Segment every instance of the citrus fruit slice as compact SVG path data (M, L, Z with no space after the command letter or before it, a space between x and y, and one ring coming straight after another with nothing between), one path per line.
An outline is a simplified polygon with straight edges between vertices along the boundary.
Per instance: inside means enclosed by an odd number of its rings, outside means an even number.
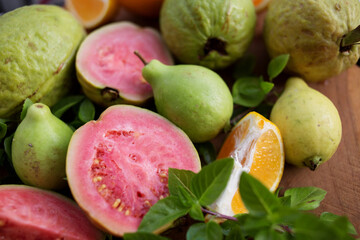
M284 151L282 139L280 132L276 125L261 115L255 112L250 112L238 122L227 137L220 150L218 155L218 159L229 157L234 158L235 162L234 168L226 189L211 207L218 212L227 215L231 215L248 212L242 202L238 188L240 175L244 170L259 180L271 191L275 191L282 177L284 166Z
M112 18L115 13L117 9L117 0L65 0L65 8L69 10L82 24L86 28L90 29L101 25L107 22Z
M260 12L262 10L267 7L267 6L270 1L271 0L253 0L253 1L255 8L256 12Z

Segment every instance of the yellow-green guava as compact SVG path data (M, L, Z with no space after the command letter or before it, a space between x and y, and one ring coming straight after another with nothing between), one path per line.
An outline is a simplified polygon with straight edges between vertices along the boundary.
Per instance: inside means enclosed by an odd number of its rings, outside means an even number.
M282 54L290 54L290 58L287 66L287 70L309 81L315 82L324 80L337 75L356 63L360 56L360 45L356 45L343 46L344 40L344 36L349 34L349 32L357 28L360 24L360 0L354 0L341 1L335 0L299 0L295 1L283 0L272 0L269 5L265 20L263 34L265 43L271 59Z
M243 55L247 49L253 37L256 23L256 15L254 6L251 0L181 0L165 0L161 9L160 16L160 29L167 45L174 55L183 63L201 65L213 69L225 68Z
M74 64L76 52L80 43L85 36L86 32L77 20L68 12L61 7L50 5L32 5L19 8L0 16L0 118L8 118L21 110L21 106L26 98L30 98L34 102L43 102L50 106L56 102L68 92L76 81Z

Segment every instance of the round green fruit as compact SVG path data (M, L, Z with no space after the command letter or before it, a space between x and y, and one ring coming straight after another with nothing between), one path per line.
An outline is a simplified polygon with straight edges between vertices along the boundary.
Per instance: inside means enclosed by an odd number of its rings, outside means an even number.
M86 34L83 28L80 24L70 13L58 6L44 5L32 5L19 8L0 16L0 118L8 118L21 111L22 104L26 98L30 98L34 103L39 101L51 106L70 91L74 83L76 83L74 64L76 52L80 43Z
M308 0L299 0L295 1L281 0L272 0L269 5L265 21L263 34L265 43L271 59L282 54L290 54L290 58L286 69L308 81L316 82L323 81L339 74L351 66L355 65L360 56L360 45L354 44L344 45L351 31L357 28L360 24L360 0L341 1L333 0L322 0L318 1ZM357 41L359 41L359 35L360 27L357 30Z
M212 69L217 69L224 68L228 66L243 55L247 49L253 37L256 23L256 15L254 6L251 0L188 0L184 1L174 0L165 0L160 13L160 26L162 34L169 48L181 62L191 64L202 65Z

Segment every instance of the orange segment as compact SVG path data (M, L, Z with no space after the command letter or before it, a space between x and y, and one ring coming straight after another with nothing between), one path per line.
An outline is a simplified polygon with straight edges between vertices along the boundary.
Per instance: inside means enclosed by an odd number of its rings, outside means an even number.
M267 6L270 1L271 0L253 0L253 3L257 12L261 11L262 10Z
M262 182L271 191L275 191L279 184L284 170L284 152L282 139L278 128L270 121L256 112L252 112L248 114L235 126L227 137L218 155L218 159L229 157L233 157L235 161L235 166L228 184L226 190L212 206L217 211L224 214L231 215L247 212L244 206L239 193L238 184L240 174L244 171L248 172Z
M117 7L117 0L65 0L65 7L82 23L84 27L90 29L101 25L105 23L111 19L116 11Z

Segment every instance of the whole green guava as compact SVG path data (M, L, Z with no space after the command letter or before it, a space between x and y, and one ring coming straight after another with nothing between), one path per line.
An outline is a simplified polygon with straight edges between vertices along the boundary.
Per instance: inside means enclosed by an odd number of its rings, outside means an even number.
M61 7L49 5L32 5L19 8L0 16L0 118L8 118L20 111L23 103L26 98L30 98L33 102L43 102L50 106L56 102L62 97L69 92L76 80L74 63L75 55L79 45L86 34L86 32L77 20L68 12Z
M169 48L172 52L181 62L186 63L200 65L213 69L225 68L243 55L247 49L253 37L256 23L256 15L254 6L251 0L215 0L211 1L205 0L185 0L181 1L175 0L165 0L160 13L160 28L164 39Z
M356 63L360 56L360 45L352 45L344 46L344 37L348 36L349 32L357 28L360 24L360 0L354 0L343 1L333 0L322 0L318 1L310 0L299 0L295 1L281 0L274 0L269 3L269 8L266 15L263 34L265 43L271 59L282 54L290 54L290 58L287 66L287 70L309 81L315 82L324 80L337 75Z

